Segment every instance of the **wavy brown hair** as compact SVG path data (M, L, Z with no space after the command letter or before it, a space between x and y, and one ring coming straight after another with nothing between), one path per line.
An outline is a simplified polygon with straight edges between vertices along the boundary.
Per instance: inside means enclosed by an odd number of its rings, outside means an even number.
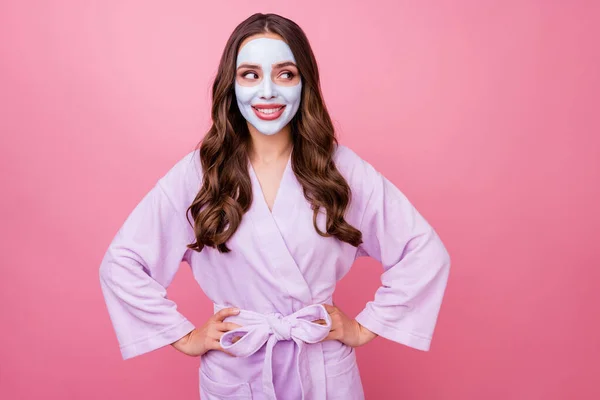
M279 15L255 13L237 26L227 41L212 88L212 126L200 143L199 156L203 171L203 178L201 188L187 211L193 218L196 241L187 247L200 252L204 246L215 247L221 252L229 252L226 242L236 231L244 214L252 204L252 186L247 166L250 135L246 121L237 107L234 88L237 54L241 43L248 37L263 33L275 33L282 37L294 55L303 84L299 110L290 122L293 144L291 159L292 169L303 188L304 196L311 204L313 211L313 224L317 232L324 237L333 236L356 247L363 241L361 232L346 222L344 215L351 198L351 192L349 186L334 164L332 157L337 143L333 125L322 98L317 64L306 35L296 23ZM326 232L321 232L317 225L317 217L320 207L326 210Z

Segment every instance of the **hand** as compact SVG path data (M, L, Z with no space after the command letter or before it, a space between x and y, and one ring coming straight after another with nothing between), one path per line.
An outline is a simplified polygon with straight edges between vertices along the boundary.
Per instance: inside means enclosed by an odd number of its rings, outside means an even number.
M178 350L189 356L200 356L211 350L219 350L232 355L221 347L219 340L223 334L229 331L241 327L234 323L222 321L227 317L239 314L239 310L234 308L224 308L209 318L205 325L198 329L193 330L185 336L170 344Z
M323 340L337 340L351 347L357 347L365 344L379 336L361 325L356 320L348 318L339 308L327 304L323 304L329 314L332 321L331 329L329 335ZM320 320L312 321L324 325L325 325L325 321L321 319Z

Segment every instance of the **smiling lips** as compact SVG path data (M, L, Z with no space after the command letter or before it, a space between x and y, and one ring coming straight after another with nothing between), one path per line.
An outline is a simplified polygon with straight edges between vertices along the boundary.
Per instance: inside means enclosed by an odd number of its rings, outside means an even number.
M263 120L275 120L281 116L286 106L281 104L257 104L252 106L252 108L257 117Z

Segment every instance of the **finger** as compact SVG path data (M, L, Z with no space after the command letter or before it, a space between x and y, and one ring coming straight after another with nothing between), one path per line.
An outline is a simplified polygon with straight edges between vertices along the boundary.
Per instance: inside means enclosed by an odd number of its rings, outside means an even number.
M331 321L331 326L330 324L331 330L339 329L338 328L343 325L343 322L339 314L332 314L330 319Z
M241 327L241 325L229 322L218 322L214 324L215 329L218 331L225 332L229 331L234 330Z
M208 337L206 341L206 345L207 349L212 350L217 350L221 347L220 344L219 340L211 337Z
M218 335L217 334L217 338L213 337L209 339L209 344L208 346L210 350L213 350L222 351L231 355L233 355L232 354L225 350L223 348L220 342L220 339L223 334L222 333Z
M215 321L219 322L223 322L223 321L226 317L233 316L239 314L239 309L232 307L228 308L225 308L215 313L213 317Z
M332 340L337 340L337 333L333 331L330 331L328 335L323 339L323 341Z
M323 319L319 319L311 322L322 325L326 325L326 321Z
M230 331L226 330L222 331L215 329L213 333L211 333L211 337L215 338L219 342L223 336L224 335ZM246 332L237 332L239 333L234 333L232 338L230 339L232 343L236 343L239 340L246 335Z
M207 331L206 336L212 340L214 340L219 341L224 332L219 331L212 327Z
M335 313L334 312L338 309L334 306L332 306L328 304L323 304L323 305L329 314Z
M218 324L213 324L209 329L206 335L213 339L219 341L224 334L228 332L227 330L223 330L217 329Z
M211 339L216 340L220 345L220 342L221 338L228 332L214 330L213 332L209 334L209 337L211 337ZM238 333L240 334L235 334L231 340L232 343L234 343L241 339L243 337L244 337L245 333Z
M330 330L334 330L338 328L340 324L340 321L337 315L337 314L335 315L331 315L330 320ZM322 325L327 325L327 322L324 320L321 320L326 322Z

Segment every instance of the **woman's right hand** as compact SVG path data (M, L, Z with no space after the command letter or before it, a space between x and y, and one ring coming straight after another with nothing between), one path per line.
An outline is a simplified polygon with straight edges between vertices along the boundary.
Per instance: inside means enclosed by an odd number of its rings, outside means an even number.
M174 348L189 356L201 356L210 350L219 350L231 355L231 354L223 349L220 344L220 339L223 334L229 331L241 327L234 323L222 321L227 317L239 314L239 309L233 308L225 308L212 315L208 320L201 328L197 328L193 330L185 336L176 341L171 344Z

